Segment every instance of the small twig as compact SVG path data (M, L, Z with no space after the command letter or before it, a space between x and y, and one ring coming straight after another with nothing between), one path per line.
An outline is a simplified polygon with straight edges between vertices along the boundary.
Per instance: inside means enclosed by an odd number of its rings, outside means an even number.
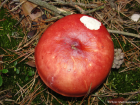
M138 94L131 94L129 97L124 100L124 101L128 101L133 97L137 95ZM121 104L124 105L126 104ZM137 91L136 90L136 92L137 92Z
M90 10L84 12L84 14L88 14L96 11L104 8L106 6L103 5L101 6L100 6L94 9Z
M53 98L57 100L58 103L59 101L59 104L64 105L61 103L62 102L58 100L57 97L56 97L52 94L51 93L46 91L46 93L50 94Z
M130 68L135 67L136 67L136 65L132 65L132 66L127 67L121 71L118 72L120 73L124 72L129 71ZM131 63L132 63L132 62L131 61Z
M10 0L5 0L0 6L0 10L2 8L4 4L5 4Z
M16 84L19 86L22 98L23 98L23 93L21 93L25 90L19 85L18 81Z
M33 90L32 89L35 83L35 79L39 76L35 74L33 79L27 83L27 84L22 87L23 91L22 91L24 95L25 93L25 97L29 95L29 90ZM20 90L13 96L15 96L20 93L21 89L20 87ZM19 99L20 100L21 95L17 98L16 103ZM25 99L24 97L22 101ZM29 86L28 87L28 85L29 85ZM25 89L24 90L24 88L25 88Z
M84 10L80 7L77 5L72 6L77 9L81 14L84 14L85 10Z
M29 102L28 105L31 105L29 103L31 103L31 102L36 96L35 92L36 93L39 89L40 91L40 89L42 86L41 84L39 87L30 94L26 95L22 101L20 103L21 105L25 105L28 100ZM40 92L39 91L39 93L40 93Z
M82 105L82 104L84 100L89 94L91 91L92 82L89 87L88 91L84 97L83 98L81 102L80 101L80 105Z
M51 5L44 1L36 0L27 0L33 3L46 8L58 14L66 16L71 14L73 13L69 12L65 11L65 12L60 10L56 7L53 5Z
M54 21L58 19L60 19L64 16L58 15L60 16L53 17L49 19L46 19L45 22L49 22Z
M5 92L10 90L11 89L13 88L11 88L4 90L0 91L0 94L5 93Z
M74 2L67 2L55 0L57 2L51 2L48 4L53 4L53 5L57 4L62 5L69 5L71 6L74 5L72 6L76 5L84 7L93 8L93 7L97 7L99 5L93 4L87 4Z
M16 6L16 7L9 11L12 12L18 9L22 4L26 2L27 1L23 1Z
M140 50L140 48L137 46L125 37L123 37L127 40L129 41L127 42L129 42L135 47Z
M26 53L30 53L28 55L24 55L26 56L21 60L17 63L19 63L23 61L27 58L34 53L34 49L30 49L32 50L28 50L30 51Z
M110 4L111 8L116 10L117 8L115 1L116 0L108 0Z
M140 38L140 35L131 33L121 31L115 30L113 30L107 29L109 33L113 33L120 34L128 36Z
M26 15L22 15L22 16L19 20L15 25L15 27L22 21L25 16Z
M29 99L31 100L27 103L30 105L33 100L37 95L45 91L47 89L45 88L46 89L42 90L35 94L34 92L33 97L32 95L33 98ZM39 89L42 85L38 88Z
M98 6L94 4L86 4L73 2L66 2L60 1L58 2L52 2L49 4L56 4L63 5L67 5L71 6L75 8L82 14L86 14L91 13L104 8L104 6L102 6L96 7ZM93 8L93 6L98 8L86 11L84 10L80 7L79 6L85 7L89 7Z

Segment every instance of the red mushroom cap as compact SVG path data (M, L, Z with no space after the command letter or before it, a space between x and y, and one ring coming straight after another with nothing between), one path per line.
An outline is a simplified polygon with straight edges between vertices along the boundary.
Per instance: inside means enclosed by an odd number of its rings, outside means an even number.
M97 88L106 78L112 66L114 55L114 48L112 40L109 33L108 32L101 22L100 22L92 17L86 15L80 14L74 14L65 17L59 20L52 25L48 28L46 30L40 39L35 49L35 61L38 72L41 78L47 86L56 92L62 95L72 97L78 97L86 95L89 90L91 92Z

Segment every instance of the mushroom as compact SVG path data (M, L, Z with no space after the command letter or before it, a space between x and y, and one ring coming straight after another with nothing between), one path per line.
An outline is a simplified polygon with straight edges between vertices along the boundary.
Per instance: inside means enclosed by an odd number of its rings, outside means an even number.
M99 86L103 83L109 73L112 66L113 61L114 57L114 47L113 42L107 30L100 21L90 16L81 14L72 14L74 15L69 15L63 18L62 18L53 24L48 28L46 30L40 39L35 49L35 62L38 73L41 78L46 85L53 90L58 93L64 96L75 97L80 97L88 94L93 91Z

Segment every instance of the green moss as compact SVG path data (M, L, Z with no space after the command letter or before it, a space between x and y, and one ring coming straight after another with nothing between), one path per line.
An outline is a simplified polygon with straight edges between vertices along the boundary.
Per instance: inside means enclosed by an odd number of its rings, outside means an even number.
M133 71L130 71L122 73L118 73L118 71L114 70L112 70L110 75L109 78L109 83L112 83L108 85L111 87L109 88L112 89L119 93L123 93L128 92L135 91L140 88L140 80L139 76L140 74L140 70L138 69L137 69Z
M11 16L6 16L9 15L7 11L8 10L1 9L0 12L0 20L5 19L2 21L0 21L0 28L1 26L3 30L0 30L0 44L2 48L7 49L14 49L22 39L17 39L10 37L10 38L9 40L8 35L10 36L14 36L17 31L19 33L19 37L20 36L22 37L23 35L20 28L18 27L14 27L14 25L15 25L17 21L12 19ZM0 48L0 53L3 53L4 51L3 52Z
M14 55L12 56L5 56L2 58L3 62L6 62L2 65L4 65L4 68L8 69L9 72L6 74L0 74L1 75L3 79L3 83L1 87L0 86L0 91L8 89L11 89L12 91L13 99L17 100L15 99L18 98L14 96L15 94L19 89L19 87L17 85L18 82L22 87L24 85L32 79L31 73L35 72L36 69L28 66L25 63L25 61L18 64L14 64L14 62L10 64L8 62L12 61L13 60L19 56L7 50L7 49L11 49L13 50L17 49L17 47L22 40L22 38L20 39L11 37L11 36L15 36L15 33L18 33L19 36L17 37L23 37L24 35L20 27L14 27L14 26L17 22L16 20L12 19L8 12L4 9L2 8L0 11L0 20L5 19L2 21L0 21L0 28L1 26L3 30L0 30L0 55L4 54L5 55ZM24 79L28 76L28 80ZM8 35L10 36L10 40L9 41ZM19 62L21 59L15 61ZM7 53L3 50L5 50L9 53ZM16 70L16 71L13 70L17 69Z

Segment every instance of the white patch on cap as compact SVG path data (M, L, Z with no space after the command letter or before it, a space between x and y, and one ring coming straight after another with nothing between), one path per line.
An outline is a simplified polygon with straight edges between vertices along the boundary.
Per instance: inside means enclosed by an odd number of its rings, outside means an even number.
M97 20L91 17L86 16L82 16L80 19L80 20L88 29L92 30L96 30L100 29L101 24L102 23Z

